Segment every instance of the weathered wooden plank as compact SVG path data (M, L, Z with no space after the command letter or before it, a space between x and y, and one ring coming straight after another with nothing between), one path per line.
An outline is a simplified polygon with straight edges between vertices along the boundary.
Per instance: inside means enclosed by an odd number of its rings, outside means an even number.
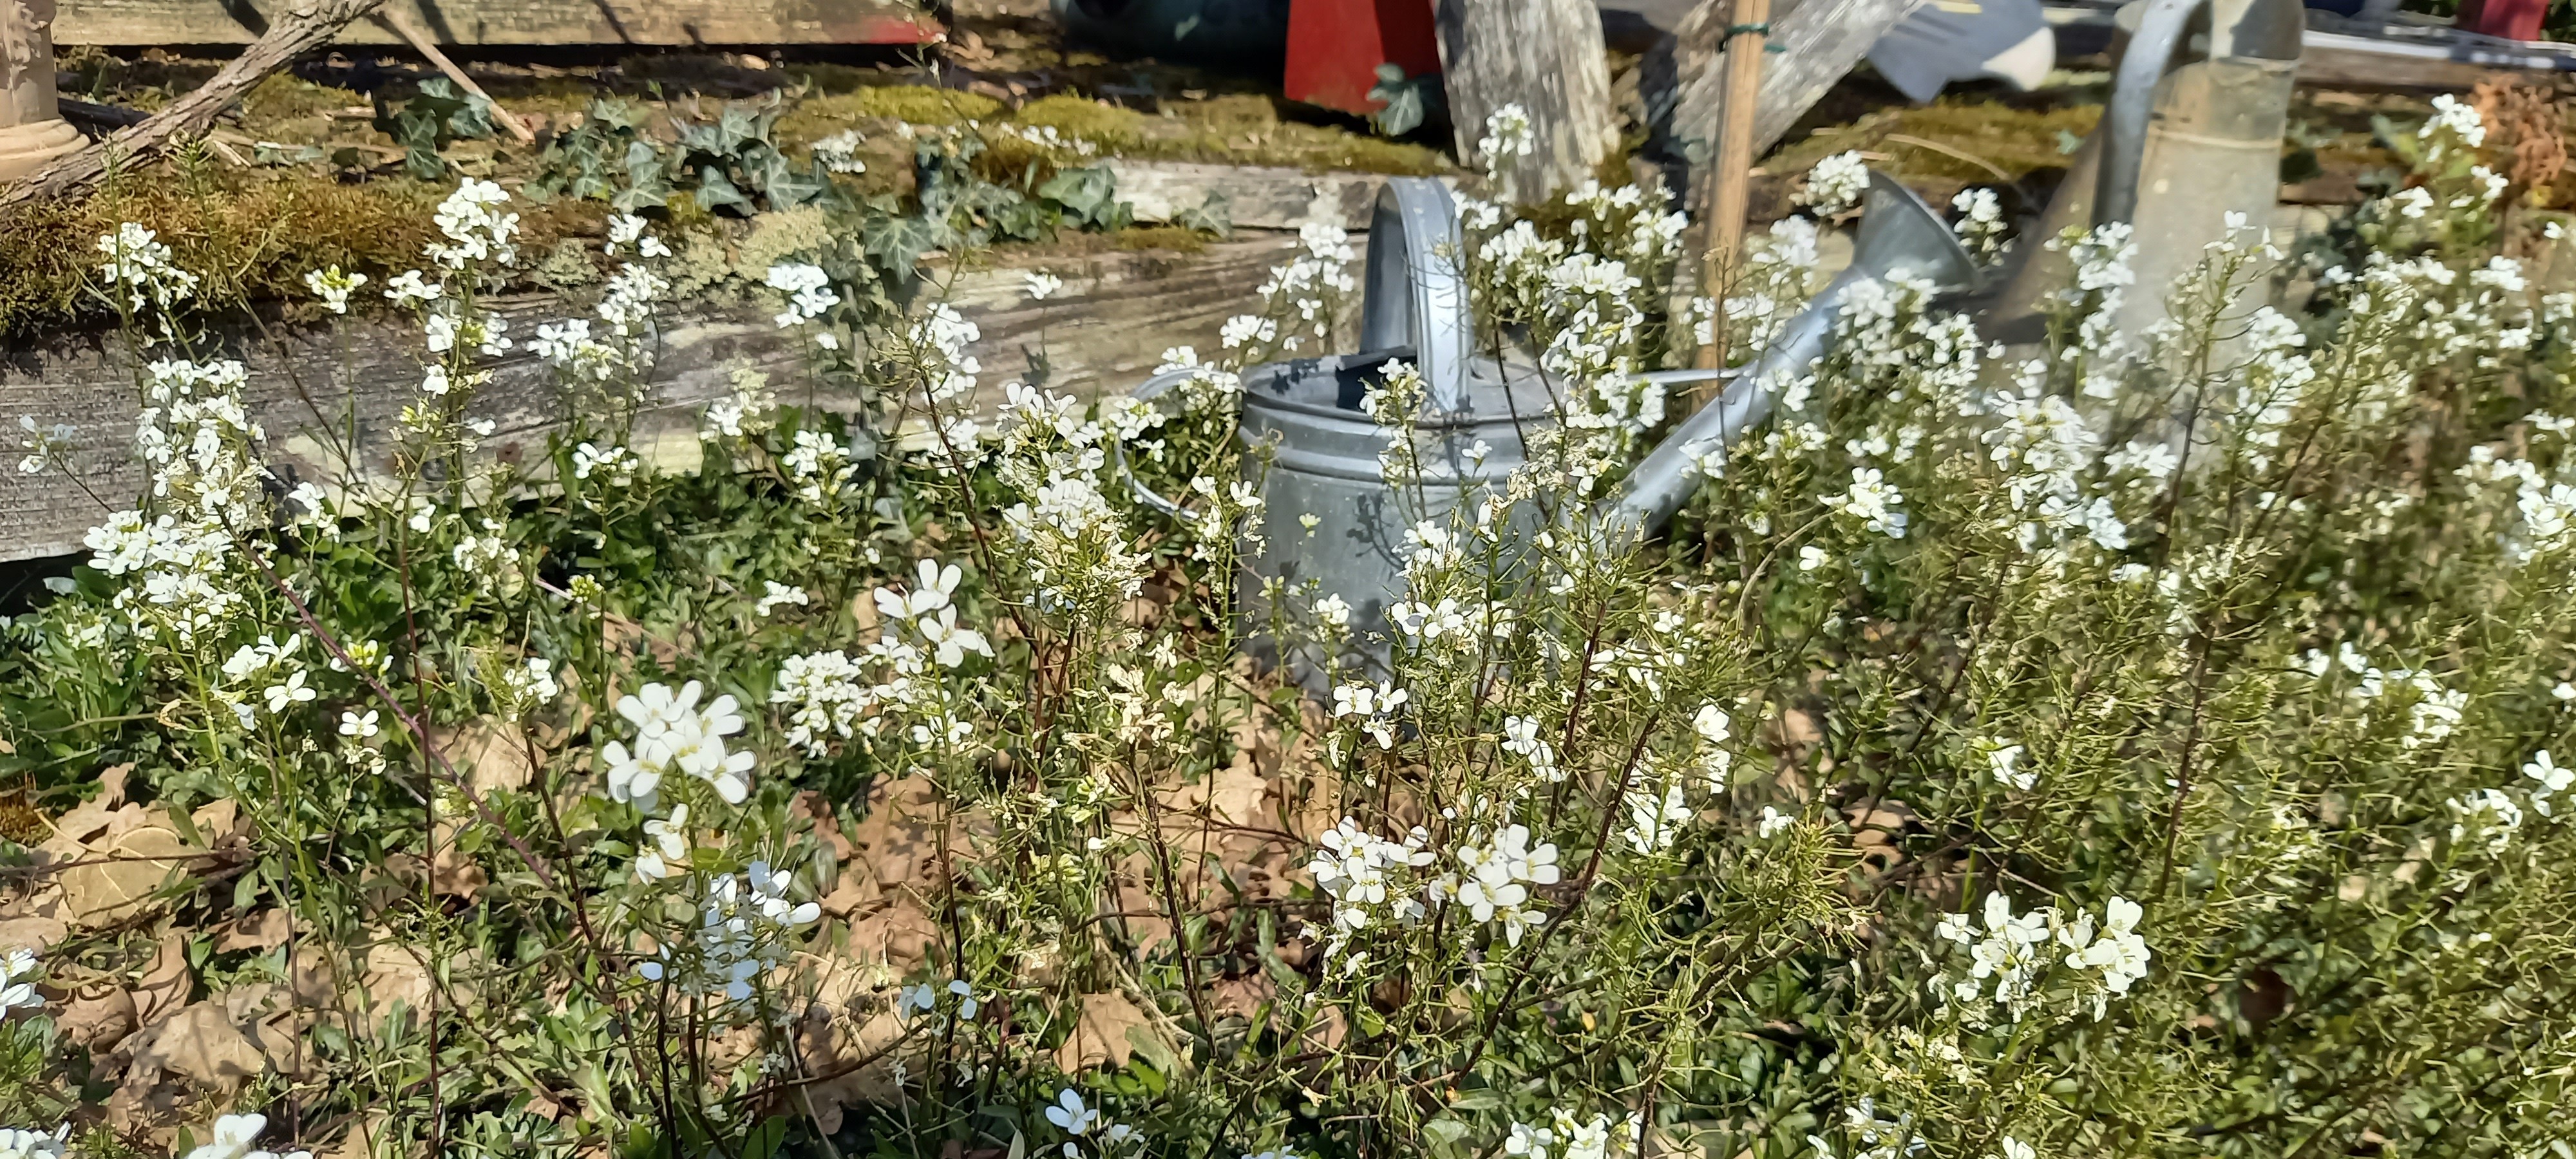
M1879 38L1916 0L1798 0L1777 5L1769 18L1769 44L1778 50L1768 55L1754 124L1753 155L1762 155L1864 57ZM1650 111L1669 105L1669 120L1663 135L1669 153L1703 158L1715 138L1725 97L1720 43L1732 21L1729 0L1706 0L1676 29L1669 62L1648 70L1652 84L1672 86L1669 94L1646 93Z
M1510 194L1523 201L1542 200L1590 178L1617 143L1601 22L1592 0L1437 0L1435 8L1447 100L1455 127L1458 155L1474 166L1486 163L1478 151L1488 115L1505 105L1518 104L1528 112L1537 138L1533 152L1503 172Z
M1224 318L1255 308L1261 280L1299 244L1293 235L1269 234L1211 246L1200 254L1124 253L1046 260L958 274L940 292L981 329L982 406L998 403L1003 382L1031 377L1033 361L1044 361L1052 387L1087 396L1130 387L1148 375L1167 347L1189 345L1212 352ZM128 453L137 407L133 375L110 334L66 335L0 355L0 427L14 444L21 418L75 425L81 450L70 471L18 474L13 454L0 476L0 561L72 553L109 504L130 504L143 482ZM368 319L274 333L235 332L228 345L251 371L244 401L269 433L278 464L311 479L337 476L316 427L347 430L354 409L361 463L379 463L420 378L417 334L386 320ZM803 401L803 357L759 306L689 307L666 311L659 333L654 398L637 425L637 448L668 464L694 461L698 415L704 404L729 392L728 371L744 364L769 371L783 400ZM478 398L475 415L497 424L486 451L503 457L538 454L563 413L544 366L516 353L494 363L495 379ZM549 295L510 298L499 307L516 335L579 310ZM1061 296L1030 302L1023 285L1029 268L1044 268L1066 281Z
M1341 172L1312 173L1296 168L1121 160L1107 162L1115 178L1117 197L1131 203L1137 221L1170 222L1186 211L1201 208L1212 194L1223 194L1232 225L1243 228L1293 230L1315 222L1356 230L1366 228L1385 175Z
M388 8L411 17L439 43L452 46L625 45L650 46L883 43L926 43L938 37L940 25L907 0L394 0ZM247 44L255 38L287 0L74 0L65 4L53 30L57 44L115 46ZM345 43L399 44L394 32L369 22L346 30Z

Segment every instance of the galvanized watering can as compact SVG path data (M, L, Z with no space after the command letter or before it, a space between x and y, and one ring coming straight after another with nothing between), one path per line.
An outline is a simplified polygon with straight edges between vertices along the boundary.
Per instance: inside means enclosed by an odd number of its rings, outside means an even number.
M1384 676L1389 650L1366 637L1387 632L1386 607L1405 597L1406 530L1422 520L1438 520L1504 479L1525 460L1525 434L1552 423L1550 388L1533 364L1478 355L1459 260L1463 244L1453 201L1444 186L1430 179L1394 179L1379 196L1368 237L1359 353L1265 364L1244 371L1240 429L1247 446L1268 448L1268 463L1248 456L1246 469L1264 497L1263 547L1237 576L1235 608L1247 647L1319 692L1333 666L1307 645L1282 651L1268 630L1274 611L1263 592L1270 580L1291 588L1313 581L1316 596L1338 595L1350 606L1353 647L1342 670ZM1664 385L1732 377L1719 397L1681 423L1632 472L1621 492L1598 507L1596 526L1621 539L1647 535L1671 517L1697 487L1696 462L1766 417L1778 392L1824 351L1835 316L1852 285L1900 274L1955 291L1975 282L1975 265L1940 219L1902 185L1874 173L1852 264L1796 316L1749 368L1653 372L1644 377ZM1424 376L1428 399L1415 431L1423 470L1418 484L1397 488L1384 477L1378 457L1393 434L1361 411L1361 400L1390 358L1414 363ZM1136 390L1151 399L1190 376L1190 370L1159 373ZM1515 529L1526 536L1542 516L1527 509L1515 513ZM1179 507L1139 485L1139 499L1168 512ZM1301 620L1305 603L1276 613Z
M2068 258L2039 244L2067 227L2132 223L2138 251L2130 264L2136 280L2115 317L2121 333L2136 334L2167 316L2167 290L2199 261L2207 244L2226 238L2231 213L2258 228L2268 223L2279 200L2279 163L2306 23L2301 0L2139 0L2120 10L2113 92L2100 125L2083 146L2038 224L2024 231L2019 263L1980 318L1980 332L2014 345L2037 342L2043 334L2039 305L2072 277Z

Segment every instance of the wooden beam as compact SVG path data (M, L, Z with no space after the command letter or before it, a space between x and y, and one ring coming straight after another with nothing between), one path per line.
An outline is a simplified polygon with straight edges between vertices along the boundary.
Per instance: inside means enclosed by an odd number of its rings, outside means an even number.
M941 291L982 334L973 351L983 364L981 406L994 406L1006 381L1031 378L1042 360L1050 387L1088 397L1131 388L1151 374L1165 348L1188 345L1213 354L1225 318L1258 308L1256 289L1269 269L1288 260L1301 243L1293 233L1250 236L1196 253L1124 252L1062 257L1022 255L1009 267L954 274ZM68 334L16 345L0 367L0 427L14 439L22 417L77 428L74 474L56 468L30 477L0 463L0 561L80 552L82 536L106 513L91 493L112 504L131 504L143 481L129 451L137 408L133 376L112 334ZM346 430L354 407L361 462L381 463L420 378L417 333L390 320L371 317L321 327L234 330L224 351L249 367L245 403L270 436L273 463L306 479L336 476L317 427ZM729 391L727 371L743 364L769 370L781 400L802 403L808 383L802 353L761 308L684 306L664 311L653 375L656 393L636 432L637 450L675 469L695 464L700 410ZM536 456L564 414L546 367L518 353L494 363L494 381L480 393L473 413L498 425L485 451L498 456ZM514 334L583 311L550 295L520 295L499 306ZM1042 303L1028 300L1023 282L1029 269L1046 269L1065 280L1064 292ZM855 400L826 393L817 404L840 408Z
M941 26L916 5L900 0L392 0L387 9L413 21L438 44L453 47L591 45L681 46L740 46L785 44L929 43L941 35ZM247 44L294 0L78 0L66 5L54 27L60 45L134 46ZM342 44L403 44L396 31L367 24L347 29Z
M1528 113L1537 138L1535 150L1505 172L1513 195L1524 202L1542 200L1591 177L1616 145L1603 34L1594 0L1437 0L1435 9L1446 93L1457 139L1458 155L1474 167L1485 163L1477 151L1488 115L1507 104L1520 104Z

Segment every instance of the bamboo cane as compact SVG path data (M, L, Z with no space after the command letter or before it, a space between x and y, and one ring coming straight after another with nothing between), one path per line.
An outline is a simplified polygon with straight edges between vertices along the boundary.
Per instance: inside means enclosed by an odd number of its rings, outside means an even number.
M1725 32L1725 94L1722 119L1707 173L1702 201L1707 242L1700 285L1715 305L1710 341L1699 350L1698 365L1703 368L1723 367L1726 358L1723 302L1727 283L1739 263L1748 202L1755 122L1769 24L1770 0L1733 0L1733 19Z

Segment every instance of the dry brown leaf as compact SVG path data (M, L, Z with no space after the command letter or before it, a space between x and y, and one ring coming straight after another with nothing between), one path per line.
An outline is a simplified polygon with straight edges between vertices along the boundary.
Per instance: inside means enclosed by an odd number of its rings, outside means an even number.
M1097 1065L1124 1066L1135 1052L1136 1044L1130 1034L1142 1034L1149 1042L1157 1038L1157 1030L1146 1014L1122 994L1113 992L1083 995L1075 1030L1056 1051L1057 1066L1069 1074Z
M148 814L139 806L128 805L109 820L103 833L83 846L60 876L66 901L76 921L103 922L130 914L154 894L174 872L187 864L187 855L204 851L187 843L167 817Z
M185 1007L162 1023L143 1032L147 1041L132 1051L136 1070L149 1068L179 1073L208 1086L229 1090L264 1072L267 1059L218 1004L203 1001Z
M33 892L0 907L0 945L27 948L42 953L68 934L68 907L59 883L48 881Z
M431 979L422 965L406 947L389 943L379 943L370 949L365 960L366 971L360 983L376 1008L382 1009L399 999L415 1011L425 1009L432 987Z
M941 935L938 925L911 897L905 895L892 905L852 924L847 939L848 950L863 962L882 962L899 976L927 962L931 947L939 942Z
M143 976L131 989L137 1024L148 1026L186 1005L193 991L194 980L187 965L187 937L177 931L164 936L157 948L156 954Z
M105 1054L132 1033L139 1024L134 999L125 989L101 987L96 993L76 994L65 1003L55 1023L67 1039L95 1054Z
M291 923L283 909L273 907L242 916L220 927L215 945L217 952L271 949L284 944L291 937Z
M836 1133L843 1124L845 1107L891 1104L903 1100L903 1090L895 1079L899 1060L889 1046L903 1038L904 1024L890 1009L863 1016L840 1016L818 1002L797 1027L800 1056L811 1073L833 1077L801 1087L793 1109L810 1113L817 1128L826 1134Z
M1238 978L1217 979L1210 987L1211 1011L1219 1016L1231 1015L1250 1020L1256 1018L1262 1005L1276 997L1276 984L1264 973L1258 972Z
M531 782L535 770L529 759L530 745L519 724L487 715L472 719L459 727L438 727L430 729L432 741L478 792L522 789Z

